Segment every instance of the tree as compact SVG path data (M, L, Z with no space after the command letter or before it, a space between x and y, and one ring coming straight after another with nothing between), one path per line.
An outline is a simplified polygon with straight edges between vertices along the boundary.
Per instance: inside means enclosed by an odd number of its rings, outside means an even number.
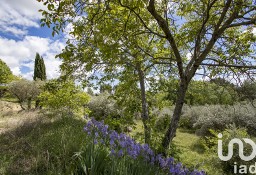
M59 57L63 60L62 69L69 73L73 72L79 79L86 77L88 79L87 71L97 72L100 76L92 74L91 78L98 80L99 79L101 93L102 92L107 89L110 93L111 90L109 86L105 86L110 82L107 81L116 82L126 81L130 83L124 83L122 84L128 86L122 90L129 96L129 89L131 84L139 87L140 93L135 95L140 96L138 105L142 107L140 110L145 132L145 142L150 144L150 128L149 123L150 119L148 102L146 94L146 89L147 75L154 74L153 68L155 69L154 65L160 63L157 59L162 56L167 56L163 51L164 43L161 39L155 39L146 33L140 36L132 35L123 35L123 33L118 31L123 30L123 25L119 25L113 20L108 20L107 23L99 23L93 27L94 35L92 35L86 31L74 35L81 35L76 43L81 43L86 40L91 43L89 45L69 43L65 50ZM113 19L117 15L130 12L124 9L123 9L117 10L109 13L108 19ZM132 26L136 26L137 22L135 19L130 21L131 22L125 26L130 29ZM101 31L101 28L107 25L108 29L109 30ZM83 27L83 23L77 23L78 27ZM143 29L143 26L139 25L137 30ZM125 23L126 19L120 19ZM115 28L116 32L111 31ZM78 71L81 69L85 71Z
M40 56L39 53L36 53L34 68L34 74L33 79L36 80L38 79L42 81L46 80L46 70L43 57Z
M39 53L36 53L34 68L34 75L33 77L34 81L38 80L45 81L46 79L46 70L43 57L40 56ZM39 107L40 101L39 99L36 99L35 106L37 108Z
M8 88L4 84L8 83L15 79L15 77L12 73L10 69L5 62L0 59L0 98L4 96L4 95L7 91Z
M91 87L88 87L87 89L87 93L92 96L94 96L94 93Z
M108 84L102 84L100 87L100 93L108 92L110 95L112 92L112 86Z
M195 80L191 81L190 86L189 86L184 100L186 104L191 105L219 104L224 105L231 105L238 101L238 95L232 84L224 84L223 81L218 81L221 79L217 79L213 81L207 81ZM177 93L179 82L177 79L170 78L167 82L162 82L162 85L163 84L161 88L163 92L167 93L165 98L174 103L177 99L176 93Z
M70 81L62 82L58 80L51 80L45 84L44 88L44 92L41 93L39 97L38 97L40 101L42 106L44 106L49 109L50 109L55 112L58 112L67 113L71 115L75 112L80 112L83 108L84 105L88 103L89 99L89 97L85 92L84 93L80 87L76 86L74 82Z
M38 81L32 81L26 80L22 79L24 80L15 81L9 84L9 91L17 98L20 105L23 110L27 109L30 110L31 108L31 104L32 100L35 100L40 93L41 91L40 87L42 86L42 83ZM23 104L26 103L27 105Z
M196 74L201 74L200 72L204 71L204 75L208 74L213 77L219 74L230 73L237 77L244 73L250 74L256 66L251 64L251 60L254 60L253 45L255 41L252 31L256 20L255 16L256 10L255 2L248 0L227 0L223 1L211 0L201 0L193 1L189 0L179 1L157 1L153 0L135 1L113 0L108 0L104 1L60 1L54 2L48 1L44 4L48 5L48 11L43 11L44 19L42 19L42 23L47 25L54 24L53 31L58 33L66 24L71 23L74 25L74 31L70 32L79 43L90 47L91 42L85 37L83 41L79 40L86 32L91 35L84 36L95 36L94 40L101 40L109 35L111 32L115 34L120 33L125 36L131 36L138 37L146 33L152 38L163 39L165 44L162 48L168 48L169 64L170 69L177 68L179 83L174 112L168 129L162 141L162 147L167 148L172 140L175 136L179 121L187 90L191 81ZM112 23L123 26L123 30L113 32L113 26L107 25ZM126 27L134 19L138 24L132 26ZM101 29L93 30L99 23L104 24ZM76 45L71 44L69 49L76 48ZM102 32L103 35L96 36L94 32L98 33ZM116 13L116 17L112 17L109 13ZM118 39L109 41L115 44ZM137 27L138 25L143 26L143 30ZM117 13L121 9L123 13ZM135 46L136 51L139 51Z
M241 85L242 86L237 87L236 89L238 93L240 96L240 100L248 100L252 102L253 105L253 103L256 98L256 85L255 80L251 79L248 79L244 81Z
M13 80L13 75L10 69L5 62L0 59L0 84L2 84L6 83L11 82L12 78Z

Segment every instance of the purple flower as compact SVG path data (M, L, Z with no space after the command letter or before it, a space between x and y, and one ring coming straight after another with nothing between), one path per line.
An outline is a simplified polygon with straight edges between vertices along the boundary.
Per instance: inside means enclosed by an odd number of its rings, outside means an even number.
M118 156L121 157L124 155L123 150L122 149L118 151Z
M191 172L180 163L176 163L172 157L166 158L161 155L162 154L155 155L154 151L150 148L148 144L141 145L131 138L123 133L119 134L115 131L112 130L108 131L108 125L104 125L104 123L96 120L93 118L85 125L84 130L93 140L95 144L102 144L106 145L109 144L111 150L109 155L113 156L122 157L126 155L136 160L138 157L143 158L146 162L160 166L161 169L168 171L174 175L206 175L205 171L199 171L195 170Z

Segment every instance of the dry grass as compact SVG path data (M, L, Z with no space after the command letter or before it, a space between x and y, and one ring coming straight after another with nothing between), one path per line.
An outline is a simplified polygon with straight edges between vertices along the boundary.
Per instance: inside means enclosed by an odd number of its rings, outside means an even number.
M0 101L0 134L16 128L24 124L35 120L36 119L40 118L40 114L35 110L27 111L23 111L20 107L18 103L9 102L5 101Z
M1 102L0 127L0 175L5 174L3 175L40 174L66 174L65 171L68 170L70 163L75 152L79 151L84 141L85 135L83 131L84 121L78 119L73 117L59 118L50 119L50 118L36 111L21 111L17 108L16 104L12 104L8 102Z

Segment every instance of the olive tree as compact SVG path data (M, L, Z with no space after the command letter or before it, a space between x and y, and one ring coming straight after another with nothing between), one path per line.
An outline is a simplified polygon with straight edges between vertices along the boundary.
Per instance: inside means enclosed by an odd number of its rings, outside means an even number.
M41 92L41 87L43 83L40 81L31 81L23 79L22 80L16 81L13 82L9 84L9 91L17 98L20 105L23 110L27 109L30 110L31 108L32 99L33 100L35 100ZM24 104L26 103L27 105Z

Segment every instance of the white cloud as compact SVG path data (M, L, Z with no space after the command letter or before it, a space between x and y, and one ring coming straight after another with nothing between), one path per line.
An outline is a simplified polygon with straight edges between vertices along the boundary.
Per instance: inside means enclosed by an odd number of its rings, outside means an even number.
M18 27L12 26L6 26L2 25L0 28L1 29L7 33L11 33L16 36L23 36L27 34L27 30L19 29Z
M11 68L12 72L16 75L21 75L25 78L32 79L33 72L34 66L34 60L37 51L41 56L43 56L46 67L47 78L49 79L58 77L60 75L59 70L59 66L62 62L60 60L55 58L55 55L61 52L64 47L64 43L58 40L54 41L50 39L46 38L42 38L35 36L25 36L23 40L17 41L10 39L0 37L0 58ZM25 73L23 73L21 69L23 65L30 70Z
M55 55L61 52L64 47L64 43L58 40L54 40L47 38L42 38L38 36L28 36L28 31L31 27L40 28L39 21L42 17L41 13L37 11L40 9L46 10L46 6L40 3L35 0L1 0L0 13L0 59L7 63L7 64L15 75L21 75L25 78L32 79L34 68L34 60L37 51L41 56L43 56L46 67L47 78L49 79L58 77L60 73L59 72L59 66L62 62L58 59L55 59ZM10 39L5 37L1 37L1 33L6 34L11 36L15 36L19 38L19 40Z
M23 36L27 34L27 28L30 27L39 27L38 20L42 17L40 12L39 14L38 10L40 9L44 9L46 8L43 4L38 2L35 0L2 0L0 8L0 30L5 33L9 33L14 35L17 36Z

